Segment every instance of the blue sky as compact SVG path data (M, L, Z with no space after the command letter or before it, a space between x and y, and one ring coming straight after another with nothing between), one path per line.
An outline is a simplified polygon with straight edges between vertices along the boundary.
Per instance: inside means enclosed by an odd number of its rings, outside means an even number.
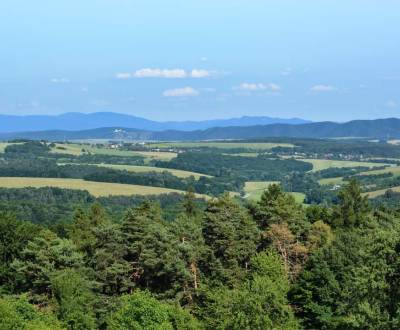
M56 114L74 111L82 112L115 111L160 120L178 120L238 117L244 115L258 115L341 121L363 118L400 117L400 2L396 0L305 0L301 1L235 0L141 0L0 0L0 114Z

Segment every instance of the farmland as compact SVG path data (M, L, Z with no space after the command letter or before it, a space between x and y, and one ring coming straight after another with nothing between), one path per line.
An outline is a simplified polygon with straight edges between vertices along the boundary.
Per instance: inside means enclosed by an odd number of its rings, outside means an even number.
M67 189L86 190L95 197L118 195L153 195L171 193L185 193L182 191L157 187L123 184L96 182L85 181L80 179L43 178L23 177L19 178L13 177L0 177L0 187L5 188L22 188L31 187L35 188L48 187L55 187Z
M56 144L56 146L52 148L51 153L66 154L77 156L87 153L98 155L115 156L125 157L134 156L140 156L145 157L147 161L156 160L160 160L167 161L175 158L178 154L171 152L142 151L137 151L121 150L99 146L94 146L83 144L71 144Z
M275 184L279 184L279 182L275 181L248 181L250 182L246 182L244 190L245 194L244 198L249 200L256 201L260 200L261 197L263 193L270 185ZM305 194L301 193L294 192L290 193L295 199L297 203L303 203L305 198Z
M271 185L275 183L277 184L280 182L274 181L249 181L245 183L244 191L245 193L245 198L251 200L259 200L264 190L268 188Z
M364 193L363 195L366 195L370 197L368 198L374 198L385 194L389 189L390 188L384 188L386 189L381 189L374 191ZM400 193L400 186L396 187L391 187L390 190Z
M316 159L301 159L301 160L312 164L313 166L313 170L311 171L315 172L323 170L330 168L345 168L362 167L360 166L368 167L372 168L376 166L381 166L384 164L380 163L369 162L353 161L338 160Z
M376 170L369 171L361 173L361 175L378 175L387 173L391 173L395 176L400 176L400 166L394 166L392 167L388 167L384 169Z
M110 164L106 164L88 164L90 165L94 165L96 166L109 168L119 170L125 170L129 172L139 173L150 172L156 172L161 173L166 171L177 177L182 178L188 178L192 176L196 179L198 179L202 176L207 177L211 177L211 176L194 172L165 168L156 167L152 166L142 166L128 165ZM64 165L63 163L59 165Z
M321 179L317 182L322 185L329 185L342 184L344 182L342 177L338 177L336 178L331 178Z

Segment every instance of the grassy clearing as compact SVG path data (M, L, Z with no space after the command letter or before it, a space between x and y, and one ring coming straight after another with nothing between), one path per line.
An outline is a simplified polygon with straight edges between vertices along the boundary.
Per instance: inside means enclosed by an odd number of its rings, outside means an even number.
M56 144L56 146L52 148L50 152L53 153L58 153L67 154L75 156L78 156L83 154L83 150L81 149L85 149L86 151L86 146L82 145L74 144Z
M261 197L265 189L267 189L270 185L275 184L279 184L279 182L275 181L250 181L245 183L245 187L244 190L246 194L245 197L246 199L255 201L260 200ZM304 203L305 198L305 194L301 193L294 192L289 194L293 195L297 203Z
M275 184L279 184L279 182L271 181L250 181L245 183L244 192L245 190L245 198L251 200L258 200L262 197L261 196L265 189L267 189L270 185Z
M225 149L231 149L242 148L258 150L269 150L275 147L288 147L292 148L295 145L287 143L264 143L258 142L254 143L238 142L169 142L165 143L150 144L151 147L160 148L190 148L207 147Z
M387 164L369 162L347 161L336 160L316 159L298 159L301 161L308 162L312 164L313 168L312 172L316 172L322 170L330 168L339 168L358 167L362 166L372 168L378 166L382 166Z
M400 192L400 186L396 186L398 187L387 188L378 190L365 193L363 193L364 197L366 195L370 198L374 198L379 196L384 195L387 190L391 190L395 192Z
M0 142L0 153L3 153L5 149L9 144L9 143Z
M160 152L142 151L135 151L135 154L138 155L145 156L148 161L152 160L169 161L172 159L177 157L177 154L173 152Z
M17 143L1 142L0 143L0 153L4 153L5 149L8 145L19 144L20 144L19 142Z
M180 178L187 178L192 176L196 179L198 179L202 176L208 177L212 177L211 176L194 172L166 168L162 168L150 166L139 166L129 165L107 164L87 164L89 165L93 165L101 167L105 167L114 169L119 170L125 170L131 172L139 173L148 172L156 172L160 173L166 171ZM62 165L64 164L59 164Z
M332 185L345 183L344 182L342 177L337 177L339 178L329 178L318 180L319 184L324 185Z
M125 157L136 156L141 156L145 157L147 161L154 160L159 160L168 161L176 157L178 154L171 152L161 152L139 151L130 151L107 148L96 147L82 144L58 144L50 151L53 153L57 153L68 154L72 155L77 156L84 154L85 152L88 153L100 155L121 156Z
M302 204L304 203L306 195L304 193L296 192L292 192L291 195L293 195L297 203Z
M115 195L151 195L171 193L173 192L178 193L184 193L183 191L157 187L123 184L95 182L87 181L79 179L40 178L22 177L0 177L0 187L7 188L19 188L32 187L36 188L45 187L57 187L67 189L86 190L93 195L97 197ZM200 197L207 197L204 195L197 195Z
M391 166L393 167L388 167L384 169L368 171L360 173L360 175L376 175L388 173L392 173L395 176L400 176L400 166Z
M250 153L234 153L236 154L224 153L223 155L231 156L246 157L256 157L260 154L258 153L252 153L248 152Z

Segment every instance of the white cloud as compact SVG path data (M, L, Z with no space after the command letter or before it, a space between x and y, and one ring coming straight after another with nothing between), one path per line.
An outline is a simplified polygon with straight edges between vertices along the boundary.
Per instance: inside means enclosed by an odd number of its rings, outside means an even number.
M163 92L163 96L166 97L188 97L197 96L200 94L199 91L198 91L191 87L186 87L182 88L179 88L166 90Z
M128 79L132 78L132 74L128 73L117 73L116 76L117 79Z
M278 85L274 83L265 84L261 83L243 83L233 89L250 92L259 91L264 91L268 90L274 92L279 92L281 89L282 88Z
M117 73L116 76L117 79L145 78L168 78L173 79L173 78L177 79L182 78L204 78L209 77L214 73L208 70L200 69L194 69L190 71L185 71L187 70L177 68L175 69L146 68L143 68L138 70L133 73L126 73L128 72L121 73Z
M269 89L272 91L277 92L281 90L281 87L278 85L274 83L270 83L268 86L268 90Z
M67 78L52 78L50 81L53 83L58 84L63 84L68 83L71 81Z
M393 100L388 100L385 105L387 106L385 107L392 108L397 108L398 106L397 102Z
M292 74L292 69L291 67L287 67L281 71L281 75L284 76L288 76Z
M210 76L211 75L210 71L205 70L201 69L193 69L191 72L190 76L193 78L205 78Z
M144 68L139 70L138 70L134 73L134 77L139 78L186 78L187 74L185 70L181 69L170 69L148 68Z
M319 84L312 87L311 90L313 92L331 92L336 90L336 88L332 86L328 85Z

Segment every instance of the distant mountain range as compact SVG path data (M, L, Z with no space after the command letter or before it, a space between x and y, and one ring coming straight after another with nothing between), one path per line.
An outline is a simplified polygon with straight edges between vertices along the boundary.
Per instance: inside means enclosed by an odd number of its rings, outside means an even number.
M74 131L95 129L105 127L119 127L130 128L153 131L174 130L187 131L202 130L214 127L246 126L261 125L266 125L279 123L286 124L300 124L309 123L310 121L296 118L288 119L265 117L256 117L246 116L239 118L199 121L186 121L178 122L174 121L164 122L159 122L124 114L109 112L100 112L87 114L74 112L54 116L46 115L15 116L13 115L0 115L0 133L15 132L42 131L47 130L69 130Z
M97 139L146 140L161 141L206 140L229 139L248 139L272 137L322 138L357 138L400 139L400 119L394 118L387 119L367 120L358 120L345 123L323 122L300 124L280 124L245 126L215 127L202 130L185 131L181 130L169 130L159 131L128 128L124 125L111 127L106 127L79 131L57 130L24 132L0 133L0 139L6 140L7 139L24 138L29 139L42 139L55 141L68 140Z

